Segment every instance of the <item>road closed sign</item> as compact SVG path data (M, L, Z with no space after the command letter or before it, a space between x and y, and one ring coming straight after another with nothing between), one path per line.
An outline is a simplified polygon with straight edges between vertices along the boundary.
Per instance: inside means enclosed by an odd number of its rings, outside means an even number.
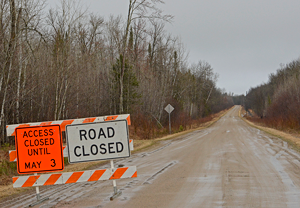
M72 163L85 162L92 161L113 159L130 157L129 139L128 132L128 126L126 120L120 120L116 121L111 121L95 123L80 124L68 125L66 127L66 133L68 153L69 162Z
M17 167L19 174L39 173L43 172L62 171L64 168L62 142L60 126L58 125L49 125L45 126L20 127L15 129L15 138L17 158Z

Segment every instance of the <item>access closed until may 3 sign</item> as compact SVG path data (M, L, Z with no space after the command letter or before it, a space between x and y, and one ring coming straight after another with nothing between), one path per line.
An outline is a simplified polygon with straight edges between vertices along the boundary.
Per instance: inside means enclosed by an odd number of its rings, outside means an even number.
M66 127L66 131L67 143L69 162L72 163L83 162L112 159L130 157L129 139L128 132L128 126L126 120L120 120L116 121L111 121L95 123L68 125Z
M15 134L17 158L17 165L19 174L24 174L45 172L58 171L62 171L64 168L61 133L59 125L49 125L45 126L20 127L15 129Z

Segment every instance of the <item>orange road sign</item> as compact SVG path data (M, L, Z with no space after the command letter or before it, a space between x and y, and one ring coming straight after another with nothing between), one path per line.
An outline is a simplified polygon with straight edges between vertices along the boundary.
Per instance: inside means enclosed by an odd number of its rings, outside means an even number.
M44 125L46 126L41 126L19 127L15 129L15 139L17 158L17 165L18 173L20 174L39 173L43 172L62 171L64 168L64 162L62 141L60 125Z

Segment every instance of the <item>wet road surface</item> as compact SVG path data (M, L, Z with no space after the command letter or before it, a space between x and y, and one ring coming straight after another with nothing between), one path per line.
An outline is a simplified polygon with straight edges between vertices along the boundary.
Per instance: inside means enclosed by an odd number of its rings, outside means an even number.
M123 194L113 201L108 200L113 191L112 181L104 181L42 187L41 191L42 197L49 197L50 199L37 207L128 207L132 208L147 207L201 207L205 208L218 207L275 207L282 208L287 207L300 208L300 155L288 147L287 143L277 138L268 135L255 128L251 127L238 117L239 106L236 106L212 126L204 130L197 130L174 140L163 141L160 145L143 152L133 155L127 159L116 160L114 165L137 166L138 178L117 180L117 185ZM35 201L35 193L24 193L20 197L0 202L0 207L24 207ZM100 169L109 168L109 164L98 168Z

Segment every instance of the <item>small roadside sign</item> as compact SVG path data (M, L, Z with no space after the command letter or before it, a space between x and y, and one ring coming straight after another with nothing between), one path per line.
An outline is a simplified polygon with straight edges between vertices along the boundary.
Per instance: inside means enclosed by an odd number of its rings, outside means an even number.
M169 114L169 134L171 134L171 116L170 116L172 111L174 110L174 107L169 104L165 107L165 111Z
M170 114L174 109L174 107L169 104L165 107L165 111Z
M78 124L70 125L66 125L66 133L68 153L69 162L72 163L84 162L101 160L105 160L130 157L129 137L128 132L128 126L126 120L120 120L116 121L111 121L95 123Z
M62 171L64 168L64 163L62 147L62 141L61 134L60 125L44 125L46 126L41 126L19 127L15 129L15 138L17 158L17 165L18 173L20 174L39 173L43 172Z

